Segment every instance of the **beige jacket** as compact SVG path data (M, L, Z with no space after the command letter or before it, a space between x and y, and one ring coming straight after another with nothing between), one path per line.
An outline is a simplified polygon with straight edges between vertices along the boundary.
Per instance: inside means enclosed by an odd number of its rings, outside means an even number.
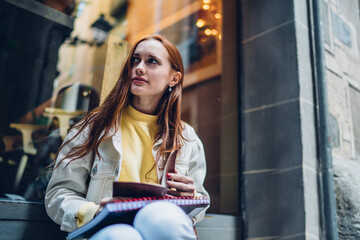
M70 232L77 228L75 216L83 204L90 202L99 203L101 199L108 197L112 197L112 183L119 178L122 164L121 133L121 129L111 137L102 142L99 147L99 152L104 159L101 159L93 153L89 153L83 158L73 161L66 168L65 166L71 159L65 159L54 171L46 191L45 202L46 211L52 220L61 226L61 230ZM201 142L193 128L186 124L183 135L186 140L183 145L176 161L175 167L178 172L182 174L187 174L193 178L197 193L209 197L203 186L206 173L206 166L204 150ZM88 138L88 129L87 128L61 150L55 164L66 155L72 148L81 144ZM166 187L166 177L163 176L165 167L164 159L160 159L157 165L157 172L160 184ZM194 217L194 223L200 221L204 216L206 209ZM64 142L71 138L77 133L78 129L72 129L64 140ZM152 152L155 159L161 140L154 144Z

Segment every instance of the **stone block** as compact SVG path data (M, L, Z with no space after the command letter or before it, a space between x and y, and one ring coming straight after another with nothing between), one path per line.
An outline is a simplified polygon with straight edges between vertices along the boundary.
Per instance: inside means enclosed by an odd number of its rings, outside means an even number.
M318 178L316 170L310 169L306 167L303 170L304 192L306 220L306 230L307 234L313 236L317 239L321 239L321 231L320 212L319 199Z
M294 0L296 1L293 1L294 6L294 10L295 20L303 25L303 26L308 28L309 27L308 24L308 1L300 1Z
M360 112L359 108L360 98L360 91L354 88L350 87L349 91L350 95L350 99L352 116L353 123L354 137L354 142L356 154L357 159L360 159Z
M270 1L256 0L243 0L241 8L242 8L242 12L243 24L247 26L242 28L243 41L253 36L278 26L286 22L294 19L294 8L293 1L287 0L274 0Z
M292 99L299 97L299 85L297 51L295 29L295 24L293 22L244 44L243 45L243 89L243 107L245 110Z
M215 214L206 214L205 218L201 222L196 224L196 228L198 233L199 240L216 240L221 239L232 240L241 239L241 221L240 217L233 216L229 215Z
M354 23L356 24L358 29L360 30L359 19L359 1L355 0L352 0L348 1L339 1L339 8L341 11L341 15L345 17L349 22Z
M244 216L245 222L244 232L246 238L272 239L275 235L277 239L291 239L290 235L294 237L305 234L305 214L304 203L303 179L302 167L289 171L277 173L269 172L270 173L244 174L244 195L246 211Z
M315 110L314 105L306 101L300 100L301 118L301 124L302 152L303 164L307 167L311 169L316 172L317 166L317 151L316 147L317 143L316 134L317 134L315 126L316 125L315 118Z
M300 88L300 96L308 101L312 103L314 102L313 91L313 78L311 57L310 42L310 33L308 28L301 24L296 23L296 37L297 47L298 73Z
M338 124L340 138L339 139L340 143L338 148L333 147L332 151L333 155L340 156L347 158L351 158L355 157L355 151L353 139L353 127L351 115L349 87L347 82L345 81L337 75L327 70L327 81L328 99L328 103L329 113L333 115L336 119L336 121L332 120L332 122ZM333 138L337 136L336 135L331 137ZM330 132L333 133L334 131Z
M246 124L246 128L244 128L244 150L245 152L244 171L248 171L268 169L282 169L300 165L302 164L302 157L301 134L299 101L296 101L244 114L244 121Z
M335 116L329 113L328 124L329 137L330 143L332 148L339 148L340 146L340 140L339 125Z
M351 33L350 27L348 25L341 17L332 11L331 10L332 26L333 30L333 34L342 42L347 46L350 47L352 46Z
M328 3L327 3L324 1L322 1L322 18L324 23L323 24L323 31L324 41L328 44L330 44L331 40L330 39L330 32L329 25L330 27L329 16L329 10Z

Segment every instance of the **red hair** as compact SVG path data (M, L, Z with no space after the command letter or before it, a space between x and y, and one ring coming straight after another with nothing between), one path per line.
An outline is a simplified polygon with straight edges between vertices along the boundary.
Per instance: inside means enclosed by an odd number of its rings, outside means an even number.
M150 39L154 39L160 42L166 49L169 55L169 61L173 69L181 73L181 78L178 84L174 86L171 92L165 91L156 109L158 130L154 140L162 140L156 159L158 162L161 156L167 158L171 151L180 149L183 138L182 134L183 128L181 117L181 106L183 82L184 70L182 59L180 53L174 44L161 35L156 34L147 36L137 41L130 51L120 75L115 85L102 104L89 113L77 124L73 127L79 130L75 136L63 143L59 151L67 144L77 137L88 125L90 127L89 138L82 144L73 148L59 163L56 167L66 158L72 158L70 162L83 157L92 151L101 159L102 157L98 150L100 143L113 135L108 135L111 129L116 127L117 122L123 109L127 107L130 103L132 95L130 92L131 80L131 71L132 67L131 62L134 52L139 43Z

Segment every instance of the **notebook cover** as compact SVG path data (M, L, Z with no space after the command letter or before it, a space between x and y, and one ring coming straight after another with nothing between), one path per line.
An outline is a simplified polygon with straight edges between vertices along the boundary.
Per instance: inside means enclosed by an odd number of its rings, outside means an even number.
M101 229L109 225L119 223L123 223L132 224L134 218L136 214L141 208L150 203L154 201L159 201L159 200L171 202L180 206L191 218L197 214L204 208L209 205L209 200L205 197L198 197L194 198L190 197L161 197L155 198L148 197L144 198L135 198L123 200L114 197L114 201L106 204L103 209L95 218L85 225L68 234L67 240L88 238Z
M160 186L162 185L149 183L125 182L114 182L113 187L113 197L131 197L135 198L146 197L165 197L167 193L167 188Z

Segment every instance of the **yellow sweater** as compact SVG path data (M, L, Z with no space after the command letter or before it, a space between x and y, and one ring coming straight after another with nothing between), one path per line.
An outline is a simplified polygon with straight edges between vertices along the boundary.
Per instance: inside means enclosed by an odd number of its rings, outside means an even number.
M152 148L154 144L154 139L157 129L157 116L149 115L142 113L138 111L130 105L122 111L121 123L122 145L123 152L121 169L119 181L144 182L158 183L158 178L154 158L152 152Z
M152 148L154 143L154 139L157 129L157 116L149 115L140 112L130 106L122 111L121 123L122 145L123 154L122 159L121 173L118 181L147 182L158 183L158 177L152 152ZM92 202L88 202L80 208L76 215L77 223L77 227L83 226L93 218L99 206Z

